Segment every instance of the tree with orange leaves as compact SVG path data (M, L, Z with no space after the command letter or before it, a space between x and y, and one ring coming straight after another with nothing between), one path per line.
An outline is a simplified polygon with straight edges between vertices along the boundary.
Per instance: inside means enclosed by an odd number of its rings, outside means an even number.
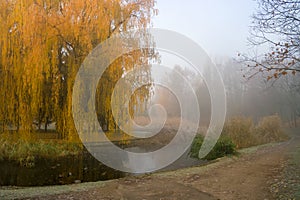
M72 140L77 137L72 118L72 89L76 74L85 57L98 44L115 34L134 28L144 28L149 26L151 18L158 11L154 8L155 0L110 0L106 1L90 0L86 1L76 0L7 0L0 2L0 75L1 79L0 90L1 94L0 101L0 125L3 131L12 127L16 128L22 137L28 138L35 129L34 124L39 126L43 123L46 129L49 123L55 122L60 138ZM107 73L108 80L115 80L126 72L121 70L117 77L115 71L127 64L127 70L135 66L125 60L121 59L123 63L115 62ZM113 86L114 81L106 81L108 91L98 101L102 101L108 98ZM142 52L136 52L135 58L139 60ZM144 59L146 64L149 59ZM100 109L100 113L105 111ZM113 117L105 115L109 118Z

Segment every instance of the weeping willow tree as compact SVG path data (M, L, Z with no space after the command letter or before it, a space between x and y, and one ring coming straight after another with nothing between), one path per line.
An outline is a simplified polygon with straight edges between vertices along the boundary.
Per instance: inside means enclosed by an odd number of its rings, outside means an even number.
M62 139L75 140L77 136L72 117L72 90L76 74L81 64L90 51L103 41L109 38L114 34L120 33L133 28L145 28L149 26L152 15L157 13L154 0L106 0L102 1L94 0L83 1L79 0L8 0L0 2L0 76L1 80L0 89L0 123L2 132L14 126L21 138L29 138L36 128L44 124L46 129L48 124L55 122L57 131ZM101 124L106 126L110 129L115 129L116 125L112 121L110 106L110 98L113 87L117 80L129 70L140 64L147 64L151 58L155 57L154 52L141 50L121 57L114 61L105 73L100 81L97 94L97 111ZM134 99L145 100L149 97L151 87L145 87L142 92L137 93ZM143 70L144 78L151 79L150 68ZM138 102L133 100L132 105Z
M148 49L142 50L136 50L117 59L110 67L106 69L101 78L98 85L96 93L96 97L98 101L96 101L96 107L98 119L101 126L104 131L110 132L113 130L117 130L119 129L118 125L125 126L128 121L133 118L136 111L142 112L146 109L147 102L150 98L152 94L151 89L152 88L151 81L151 75L149 59L147 58L157 58L157 54L155 52ZM127 77L122 83L122 87L116 92L117 96L116 102L119 107L115 108L116 116L113 116L111 107L112 95L114 91L115 86L125 73ZM130 102L128 109L128 113L120 108L125 104L126 100L129 100ZM133 91L133 88L139 88L130 96L127 91ZM150 83L140 87L136 86L135 84L139 85L139 83L144 83L149 82ZM134 68L134 73L127 75L126 73ZM116 123L115 117L119 118L118 122L123 124ZM115 67L117 66L123 66L121 67Z

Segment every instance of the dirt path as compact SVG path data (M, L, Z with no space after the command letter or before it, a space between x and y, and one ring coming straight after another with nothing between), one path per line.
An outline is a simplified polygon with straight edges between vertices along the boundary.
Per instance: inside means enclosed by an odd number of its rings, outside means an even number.
M204 166L191 168L136 177L127 177L122 179L105 182L90 183L67 186L62 186L35 188L21 189L14 190L12 189L0 190L0 197L7 198L14 197L28 199L30 195L34 199L127 199L131 200L140 199L195 199L199 200L203 199L207 200L214 199L260 199L264 200L271 199L298 199L294 195L300 187L300 148L300 135L293 134L293 139L287 142L250 148L243 151L239 157L223 158L211 164Z

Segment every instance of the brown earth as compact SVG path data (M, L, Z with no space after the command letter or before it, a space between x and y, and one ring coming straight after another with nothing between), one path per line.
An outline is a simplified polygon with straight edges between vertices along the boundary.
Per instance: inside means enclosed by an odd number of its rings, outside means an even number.
M300 172L300 162L291 162L300 159L300 130L292 134L292 139L286 142L266 145L250 148L243 150L239 156L229 157L219 159L205 166L188 168L169 172L156 173L147 175L127 177L122 179L104 182L70 185L72 186L62 186L35 188L23 188L19 189L13 188L0 189L0 198L46 199L101 199L105 200L124 199L134 200L141 199L195 199L199 200L203 199L207 200L214 199L260 199L264 200L271 199L298 199L294 194L299 189L300 179L298 172ZM299 132L299 137L296 133ZM299 154L295 153L299 151Z

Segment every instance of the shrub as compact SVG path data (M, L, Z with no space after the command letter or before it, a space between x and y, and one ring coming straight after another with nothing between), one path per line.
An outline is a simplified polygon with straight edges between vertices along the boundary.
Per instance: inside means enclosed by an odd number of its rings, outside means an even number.
M235 154L236 152L236 147L235 145L230 138L226 137L220 137L216 144L210 152L204 159L211 160L218 158L223 157L227 155ZM190 152L190 156L194 158L198 158L199 151L202 145L203 141L203 136L199 135L197 135L194 140L192 144Z
M227 121L224 126L222 133L222 135L230 138L237 147L238 149L267 143L274 142L282 141L288 138L284 133L281 128L281 118L277 115L267 116L262 118L259 122L257 126L255 126L251 118L241 117L234 117Z
M231 155L236 153L236 146L230 138L225 137L221 137L217 142L213 149L213 150L204 158L208 160L212 160L218 158L223 157L227 155Z
M243 148L248 147L254 145L258 143L258 141L256 137L253 133L254 128L254 124L251 118L241 117L233 117L225 123L222 133L225 136L231 138L231 139L235 145L236 143L237 148Z
M277 115L270 115L272 116L267 116L262 118L259 122L257 127L255 129L255 133L262 143L274 142L278 141L282 141L286 139L287 139L287 137L284 133L281 127L282 127L282 123L280 117Z
M203 136L201 135L197 135L194 139L192 144L191 147L190 152L190 156L193 158L198 158L199 151L203 142Z

